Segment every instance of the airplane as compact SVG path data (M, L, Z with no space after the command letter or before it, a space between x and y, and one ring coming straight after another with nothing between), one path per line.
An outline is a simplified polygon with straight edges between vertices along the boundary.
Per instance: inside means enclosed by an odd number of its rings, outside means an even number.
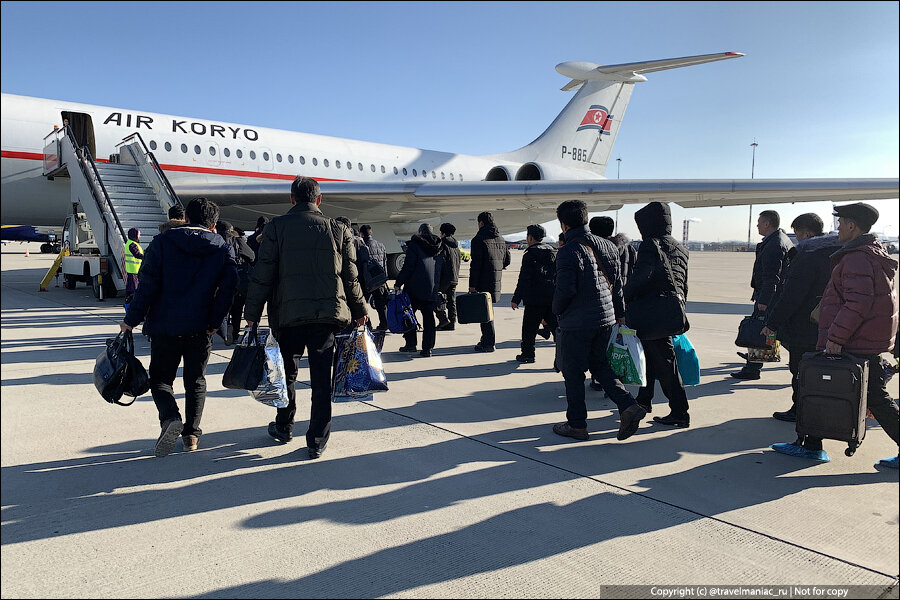
M41 248L41 252L46 253L52 253L56 248L58 253L57 237L53 231L49 231L45 233L40 233L36 227L28 225L2 225L0 228L0 240L5 241L34 242L42 242Z
M323 195L322 211L331 216L346 215L354 224L371 224L375 237L387 245L390 272L397 273L403 258L400 241L415 232L420 223L454 222L460 232L475 231L476 215L489 209L502 231L521 231L530 224L551 221L560 201L579 197L595 212L616 210L626 204L656 201L675 202L684 208L829 200L837 202L897 198L899 179L607 180L604 175L635 84L648 80L643 74L742 57L737 51L612 65L583 62L563 62L555 69L570 80L561 90L576 92L552 123L532 143L511 152L480 156L472 156L123 109L2 93L2 205L0 222L59 227L72 209L67 181L42 175L43 140L56 126L67 125L80 145L101 163L116 152L117 143L136 132L145 140L180 198L206 197L220 205L221 217L246 230L252 230L260 214L271 218L287 212L290 183L298 173L319 180Z

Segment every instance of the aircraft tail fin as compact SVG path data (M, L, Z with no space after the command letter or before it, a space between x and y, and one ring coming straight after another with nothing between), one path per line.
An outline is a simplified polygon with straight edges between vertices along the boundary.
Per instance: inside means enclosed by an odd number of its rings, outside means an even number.
M572 80L560 89L564 91L577 90L574 96L547 129L536 139L525 147L497 156L523 163L532 163L544 172L541 178L548 179L547 174L557 168L567 170L588 171L600 176L604 175L635 83L647 80L642 74L741 57L741 53L726 52L722 53L613 65L601 65L589 62L565 62L557 65L556 71ZM518 178L539 178L535 176Z

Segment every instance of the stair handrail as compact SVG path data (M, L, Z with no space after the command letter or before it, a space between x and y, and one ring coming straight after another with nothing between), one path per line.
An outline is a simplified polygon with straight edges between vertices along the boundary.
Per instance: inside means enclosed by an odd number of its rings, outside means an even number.
M151 150L147 146L139 132L134 132L125 138L116 145L117 150L121 146L127 143L135 137L140 144L145 155L149 157L154 169L160 178L169 196L172 201L172 205L183 205L180 200L175 191Z

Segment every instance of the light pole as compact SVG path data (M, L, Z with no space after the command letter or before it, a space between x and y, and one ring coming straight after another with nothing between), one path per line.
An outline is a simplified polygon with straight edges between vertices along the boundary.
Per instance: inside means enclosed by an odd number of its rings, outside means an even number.
M754 137L754 142L750 145L752 149L751 179L755 178L754 177L755 167L755 152L758 145ZM751 245L752 212L752 203L749 207L748 228L748 251Z
M616 158L617 164L617 180L620 179L620 175L621 157ZM618 208L616 211L615 225L616 233L618 233L618 225L617 227L618 219Z

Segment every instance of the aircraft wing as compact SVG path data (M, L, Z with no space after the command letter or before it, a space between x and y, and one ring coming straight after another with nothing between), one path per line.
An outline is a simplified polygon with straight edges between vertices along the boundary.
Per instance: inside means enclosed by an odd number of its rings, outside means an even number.
M823 201L846 202L899 198L900 188L897 178L881 179L752 179L730 180L610 180L471 182L320 182L324 204L349 209L359 213L386 214L394 218L417 218L428 215L496 210L553 211L561 201L578 198L584 201L592 211L615 210L626 204L641 204L655 201L672 202L686 208ZM178 194L185 198L204 196L222 206L259 207L266 205L284 205L288 200L291 182L249 184L187 184L175 186Z

